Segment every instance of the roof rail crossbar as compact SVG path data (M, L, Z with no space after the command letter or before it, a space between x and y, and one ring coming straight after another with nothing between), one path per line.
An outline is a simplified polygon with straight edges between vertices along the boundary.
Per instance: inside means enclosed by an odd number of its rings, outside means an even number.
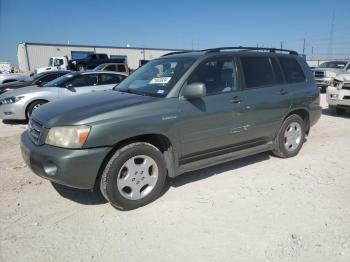
M265 51L273 53L280 52L286 52L290 54L297 55L299 54L296 51L284 49L272 48L254 47L250 47L239 46L235 47L224 47L207 49L201 50L207 53L215 52L219 52L223 50L233 50L252 51Z

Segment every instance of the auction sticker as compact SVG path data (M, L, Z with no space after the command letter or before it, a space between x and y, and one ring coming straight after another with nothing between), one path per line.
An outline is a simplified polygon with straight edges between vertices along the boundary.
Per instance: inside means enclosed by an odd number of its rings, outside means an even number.
M159 78L154 78L148 83L151 84L167 84L171 79L171 77L161 77Z

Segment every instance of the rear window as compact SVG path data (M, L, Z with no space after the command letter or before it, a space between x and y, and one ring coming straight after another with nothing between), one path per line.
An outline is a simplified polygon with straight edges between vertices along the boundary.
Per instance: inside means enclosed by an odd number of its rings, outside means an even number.
M241 56L241 62L244 74L245 82L247 88L252 88L271 85L275 83L275 80L271 65L268 57L258 56Z
M305 76L303 71L301 67L298 62L294 58L280 57L279 60L285 75L286 79L288 83L293 83L304 82L305 80Z

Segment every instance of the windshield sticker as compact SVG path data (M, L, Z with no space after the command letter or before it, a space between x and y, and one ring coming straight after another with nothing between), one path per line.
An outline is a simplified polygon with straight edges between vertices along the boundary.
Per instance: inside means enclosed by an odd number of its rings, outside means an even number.
M163 90L158 90L157 93L160 94L164 94L165 91Z
M151 84L167 84L171 79L171 77L160 77L158 78L154 78L148 83Z

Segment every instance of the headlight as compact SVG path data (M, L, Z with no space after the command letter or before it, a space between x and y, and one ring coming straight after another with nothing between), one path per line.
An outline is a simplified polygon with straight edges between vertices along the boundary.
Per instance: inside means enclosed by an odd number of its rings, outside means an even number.
M334 72L328 71L325 72L326 77L328 77L333 78L337 76L338 75Z
M18 96L16 97L7 97L0 100L0 104L10 104L15 103L19 101L25 97L23 96Z
M81 148L84 144L87 139L88 136L90 131L90 127L88 126L83 125L81 126L72 126L54 127L50 129L45 142L47 144L59 147L68 148Z

